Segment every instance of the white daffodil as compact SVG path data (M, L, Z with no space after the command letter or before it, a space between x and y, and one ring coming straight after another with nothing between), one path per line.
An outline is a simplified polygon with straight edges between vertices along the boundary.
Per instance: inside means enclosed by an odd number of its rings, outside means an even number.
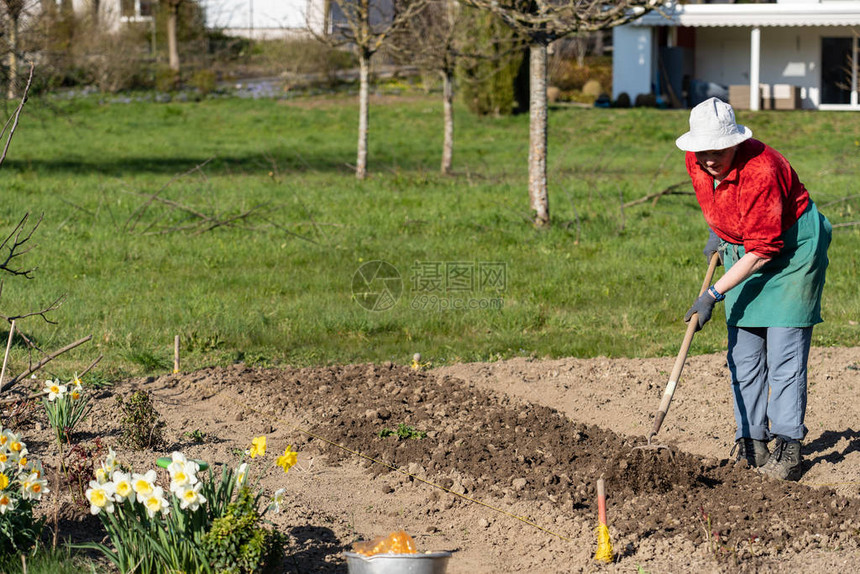
M104 484L109 481L109 475L107 471L106 471L104 467L100 467L95 470L94 474L97 482L100 484Z
M236 469L236 486L243 486L247 479L248 465L247 463L243 463Z
M154 517L156 513L167 514L169 511L169 503L164 497L164 490L159 486L155 486L150 495L143 498L142 502L150 518ZM138 496L138 500L140 500L140 496Z
M137 496L137 500L142 502L144 499L152 494L155 488L155 482L157 478L155 470L150 470L144 474L134 473L132 476L132 487Z
M4 514L8 511L13 511L16 506L16 500L3 491L0 495L0 514Z
M43 467L41 461L36 460L31 464L30 468L31 472L36 474L37 478L41 478L44 474Z
M10 454L5 446L0 448L0 472L4 472L15 464L16 462L15 458L10 456Z
M192 486L188 485L181 487L177 494L180 500L180 509L189 509L192 511L196 511L200 505L206 502L206 498L201 495L200 491L203 485L202 483L198 483Z
M179 463L184 465L188 461L186 456L182 452L178 451L174 451L171 455L171 464ZM170 466L168 466L169 471Z
M96 481L89 481L90 488L86 490L85 495L91 506L90 511L94 516L103 510L109 513L114 512L114 500L115 488L113 483L109 482L102 484Z
M67 392L67 386L62 384L58 381L52 380L45 380L45 386L43 390L48 393L48 400L52 401L63 398Z
M105 469L111 473L118 468L117 467L116 452L109 446L109 452L102 465Z
M279 513L284 502L285 498L285 489L281 488L276 491L275 492L268 507L268 509L276 513Z
M81 398L83 394L83 388L82 384L80 380L76 378L73 383L74 386L69 390L70 395L73 400L77 400Z
M191 486L197 483L198 479L196 475L199 469L198 464L192 461L188 461L183 464L179 462L171 463L169 468L171 477L170 490L175 493L184 486Z
M95 470L95 476L98 482L103 484L110 480L110 478L113 472L118 469L118 464L116 458L116 452L109 446L109 452L105 459L101 464L99 468Z
M21 495L23 499L40 500L42 495L51 491L47 487L47 480L39 478L38 473L31 473L21 481Z
M14 459L16 471L20 473L25 471L29 473L29 467L30 463L28 450L25 448L15 454L12 458L13 461Z
M26 445L21 439L21 435L10 432L8 432L7 436L8 440L6 444L10 452L19 456L22 451L26 451Z
M128 499L134 502L136 498L134 490L132 486L132 479L128 473L124 473L120 470L115 470L111 478L114 485L115 493L115 499L118 503Z

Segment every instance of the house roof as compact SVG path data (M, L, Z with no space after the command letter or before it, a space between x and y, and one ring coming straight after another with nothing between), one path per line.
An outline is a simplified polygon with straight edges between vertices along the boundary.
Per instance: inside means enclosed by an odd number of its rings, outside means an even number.
M637 26L739 27L800 26L860 26L860 1L848 0L825 0L818 2L813 0L805 2L800 1L765 4L702 4L682 5L671 2L659 11L650 12L631 24Z

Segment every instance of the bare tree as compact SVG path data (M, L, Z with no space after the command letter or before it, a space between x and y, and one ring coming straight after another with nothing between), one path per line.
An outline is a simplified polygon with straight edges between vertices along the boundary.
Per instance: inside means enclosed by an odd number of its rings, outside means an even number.
M8 74L7 99L17 99L19 79L18 75L20 48L21 24L22 20L33 1L21 0L2 0L2 6L4 10L4 20L8 54Z
M407 61L428 72L438 73L442 80L444 135L441 165L440 171L446 175L450 173L452 165L454 140L454 117L453 113L454 81L458 55L460 51L456 43L461 6L454 0L429 0L401 31L393 37L392 48L402 60Z
M167 31L168 53L169 68L178 75L180 71L180 63L178 47L177 30L178 25L179 9L184 0L161 0L161 4L167 11L167 18L166 23Z
M356 178L365 179L367 171L367 152L370 67L372 57L388 43L395 32L403 28L421 9L427 0L404 0L400 2L396 0L333 0L323 3L324 10L331 10L331 18L308 12L308 30L317 38L331 45L350 46L355 51L359 61L359 111L358 144L356 167ZM329 34L322 35L313 30L312 22L331 22L332 29Z
M547 227L550 223L546 168L547 146L547 107L546 103L547 47L552 41L574 34L593 32L625 24L662 5L665 0L618 0L611 2L599 0L462 0L465 4L494 13L519 34L529 39L530 91L529 197L536 227Z

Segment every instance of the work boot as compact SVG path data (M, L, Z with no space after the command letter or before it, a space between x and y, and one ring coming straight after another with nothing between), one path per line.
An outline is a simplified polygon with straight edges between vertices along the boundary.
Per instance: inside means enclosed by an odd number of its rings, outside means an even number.
M762 467L768 461L771 454L767 447L766 441L747 438L739 438L729 455L736 453L736 461L746 460L750 467L755 468Z
M774 445L774 449L771 453L765 465L758 469L761 473L776 479L783 480L798 481L802 474L802 467L801 444L799 440L787 440L781 437L777 437Z

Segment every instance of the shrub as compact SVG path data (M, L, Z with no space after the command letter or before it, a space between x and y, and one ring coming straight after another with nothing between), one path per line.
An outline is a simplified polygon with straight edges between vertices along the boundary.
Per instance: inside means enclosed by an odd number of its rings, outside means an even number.
M163 443L162 430L164 423L152 403L149 393L144 390L137 390L127 399L123 399L121 395L117 395L116 399L123 416L120 422L122 433L121 440L127 445L135 449L141 449L158 447Z
M635 107L650 107L652 108L657 106L657 100L655 94L637 94L635 101Z
M614 107L619 108L629 108L631 105L630 95L625 92L621 92L618 97L613 104Z
M98 22L69 10L58 9L56 3L44 3L44 9L34 18L32 28L50 32L26 35L25 51L38 53L40 58L38 85L34 86L36 92L47 91L60 86L93 85L103 92L115 92L120 90L151 86L151 80L144 62L149 52L146 29L133 26L123 26L117 31L108 31Z
M492 14L471 9L464 9L464 35L462 52L479 56L474 58L462 57L458 60L457 75L460 87L460 96L471 112L481 115L509 115L515 111L517 99L515 84L524 60L525 48L516 37L509 27Z
M599 81L594 79L589 79L584 85L582 89L583 94L590 97L597 98L603 93L603 89Z
M165 92L170 92L174 91L178 88L180 78L179 73L165 66L158 66L155 71L155 87L158 91Z
M276 565L283 545L283 534L260 527L260 517L255 499L249 489L242 487L236 501L230 504L225 515L214 520L210 530L203 538L203 551L216 571L231 574L243 574L267 571Z
M568 92L583 89L587 81L596 80L606 91L612 87L612 75L611 58L597 57L587 57L584 66L578 66L575 59L568 53L562 50L558 50L550 54L548 60L548 82L558 87L564 92Z
M213 71L206 69L202 69L194 72L191 77L190 83L201 95L206 95L214 91L217 85L216 79L216 75Z

